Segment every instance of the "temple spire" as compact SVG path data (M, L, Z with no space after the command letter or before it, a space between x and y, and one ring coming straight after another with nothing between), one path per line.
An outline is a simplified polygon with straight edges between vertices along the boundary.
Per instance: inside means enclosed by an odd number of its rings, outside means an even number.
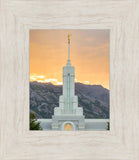
M67 64L68 66L71 65L70 60L70 34L68 34L68 59Z

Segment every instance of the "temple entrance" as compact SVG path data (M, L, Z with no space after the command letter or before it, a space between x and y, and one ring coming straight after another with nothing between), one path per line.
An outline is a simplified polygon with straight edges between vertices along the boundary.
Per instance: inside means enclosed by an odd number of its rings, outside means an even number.
M61 130L66 131L74 131L75 129L75 124L73 122L69 121L65 121L61 126Z
M72 124L68 123L67 122L64 126L64 130L67 131L72 131L73 129L73 128Z

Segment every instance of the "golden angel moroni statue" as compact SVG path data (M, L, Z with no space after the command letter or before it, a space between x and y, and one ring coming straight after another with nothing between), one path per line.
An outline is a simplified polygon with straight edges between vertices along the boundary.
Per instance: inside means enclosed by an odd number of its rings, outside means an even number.
M70 34L68 34L68 43L70 43Z

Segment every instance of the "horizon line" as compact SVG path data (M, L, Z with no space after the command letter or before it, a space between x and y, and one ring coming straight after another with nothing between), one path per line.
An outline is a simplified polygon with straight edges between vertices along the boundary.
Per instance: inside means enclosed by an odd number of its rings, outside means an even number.
M55 84L51 82L46 82L32 81L28 81L31 82L35 82L45 84L51 84L55 86L63 86L63 81L62 84ZM101 86L106 89L109 90L111 89L105 87L101 84L86 84L82 82L74 82L76 83L80 83L86 85L97 86Z

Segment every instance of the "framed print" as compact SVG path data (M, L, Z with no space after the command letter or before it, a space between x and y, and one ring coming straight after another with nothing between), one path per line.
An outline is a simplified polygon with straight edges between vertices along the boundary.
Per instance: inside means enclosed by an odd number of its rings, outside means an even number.
M42 130L49 131L54 130L65 131L72 131L109 130L110 123L109 120L109 50L109 30L97 30L91 29L87 30L83 29L74 29L70 30L30 30L30 99L30 130Z
M77 0L65 1L50 1L46 0L32 1L20 0L8 1L0 0L0 7L0 67L0 159L3 160L62 160L139 160L139 92L139 50L138 46L139 40L139 5L137 0L121 0L117 1L111 0L93 0L81 1ZM94 77L90 77L91 73L96 71L92 69L89 73L89 64L100 64L101 70L105 69L104 60L100 61L93 61L92 54L94 51L99 58L97 50L88 50L87 46L98 45L104 43L106 39L104 39L101 32L99 39L92 36L92 31L109 31L109 59L107 59L109 68L109 88L110 92L109 107L109 111L102 107L94 113L89 110L87 111L81 103L84 97L88 98L82 87L78 88L82 90L79 95L74 85L75 75L82 71L78 78L79 82L91 83L88 85L97 84ZM56 89L52 91L47 84L48 93L43 90L44 84L39 82L42 88L38 91L34 92L30 92L30 82L30 77L41 81L63 84L63 88L64 93L60 92L62 88L57 89L57 96L55 96ZM52 128L48 132L48 128L41 130L30 130L30 121L34 126L34 123L42 126L42 122L34 122L37 120L32 116L33 120L30 119L30 111L34 112L38 119L42 117L46 123L44 114L48 113L46 117L53 116L49 121ZM96 118L96 115L101 115L100 112L105 117L105 121L103 125L98 126L102 121L93 122L90 119L91 127L95 122L98 129L87 130L85 127L87 122L84 115ZM51 107L56 108L53 114L46 102L48 95L50 95L48 103L52 97L52 93L56 100ZM57 48L54 42L59 46L59 42L66 43L59 50L59 57L52 54L55 53ZM65 37L62 33L57 39L58 32L52 37L50 31L66 31ZM97 105L102 106L102 101L96 96L92 104L97 100ZM40 92L40 99L45 99L45 101L36 102L37 92ZM86 55L90 61L78 54L83 52L86 49ZM49 31L46 35L44 32L38 35L37 30L42 31ZM83 41L80 40L78 47L74 47L81 36ZM79 60L85 61L80 66L78 71ZM105 48L101 48L101 53L105 53ZM31 86L34 89L39 86L37 81L37 85ZM74 66L78 73L74 74ZM44 55L49 50L51 54ZM80 34L76 35L78 31L83 31ZM104 81L101 75L100 77L100 81ZM51 62L53 62L54 66L50 66ZM55 67L61 68L55 71ZM49 67L44 66L46 62ZM64 64L66 68L62 71ZM48 112L42 110L47 108ZM44 76L42 79L37 76ZM68 49L64 52L64 47ZM89 102L84 99L84 103ZM33 107L37 103L37 108ZM74 112L77 116L72 116ZM46 48L43 48L45 42ZM74 94L74 88L77 93Z

